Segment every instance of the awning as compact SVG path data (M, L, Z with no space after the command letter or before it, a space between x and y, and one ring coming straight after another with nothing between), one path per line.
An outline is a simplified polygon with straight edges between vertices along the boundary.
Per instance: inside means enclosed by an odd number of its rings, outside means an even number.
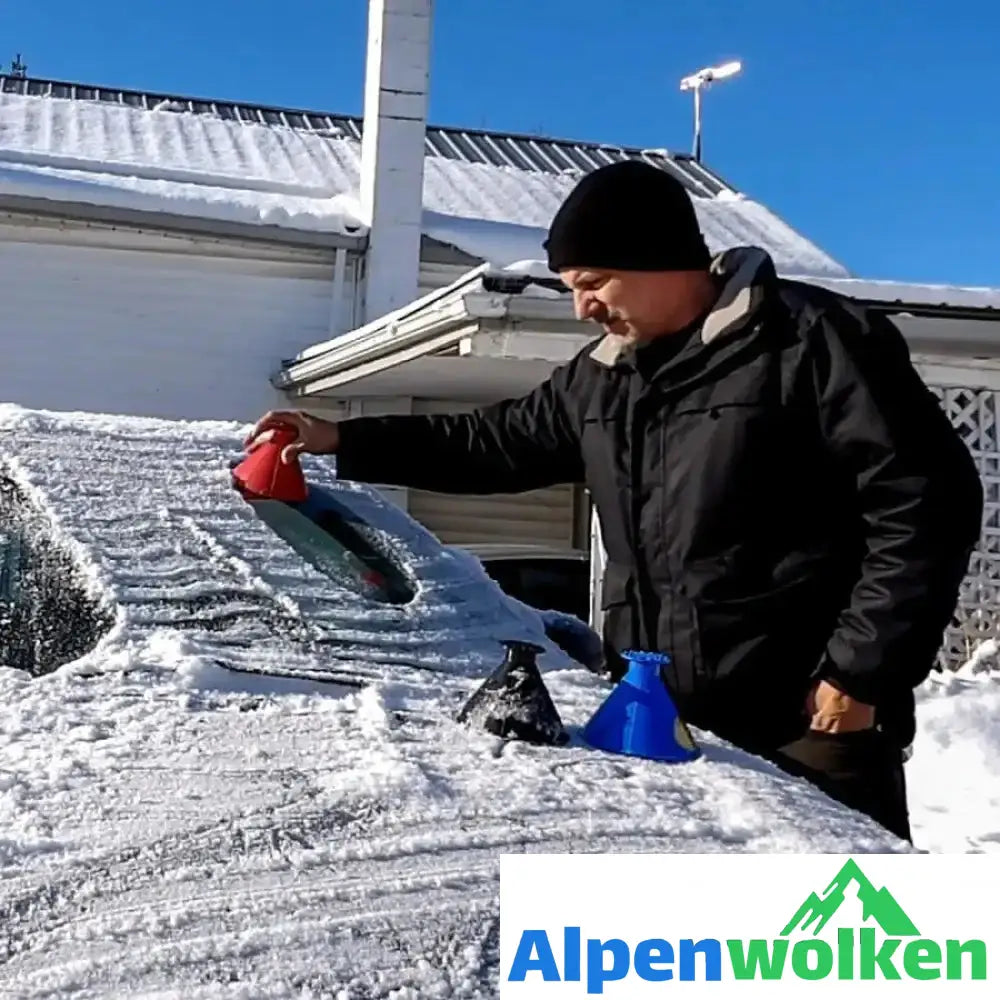
M445 288L439 289L380 319L307 349L284 365L271 381L276 388L302 395L321 394L409 363L448 358L482 359L483 366L499 362L544 363L551 366L568 361L599 333L593 325L575 319L571 297L553 275L542 276L541 271L512 272L481 265ZM867 307L894 317L914 353L966 357L1000 356L1000 290L839 279L803 279L857 299Z
M593 325L576 320L568 297L542 287L531 279L481 265L447 287L435 291L386 316L347 333L311 347L285 363L271 379L276 389L308 395L321 393L413 361L435 357L501 359L558 363L568 360L597 334Z

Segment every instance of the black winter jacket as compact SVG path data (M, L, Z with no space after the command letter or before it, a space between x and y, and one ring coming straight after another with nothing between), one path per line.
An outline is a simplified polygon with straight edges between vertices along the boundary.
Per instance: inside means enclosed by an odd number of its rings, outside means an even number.
M848 299L811 285L778 279L766 253L750 248L727 252L713 264L722 292L713 312L686 339L662 338L636 350L610 335L589 346L528 395L467 414L363 418L342 423L337 473L345 478L465 494L515 492L566 482L585 482L596 506L609 559L602 592L608 648L652 647L673 657L666 679L685 719L739 744L766 751L796 737L804 730L806 693L817 678L828 678L854 697L877 706L878 723L902 746L914 736L913 690L931 671L981 527L982 486L971 455L910 362L906 343L891 322Z

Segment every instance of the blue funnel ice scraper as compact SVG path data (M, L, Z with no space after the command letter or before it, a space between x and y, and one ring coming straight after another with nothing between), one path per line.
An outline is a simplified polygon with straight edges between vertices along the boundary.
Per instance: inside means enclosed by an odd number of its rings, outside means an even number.
M680 717L661 675L661 669L671 661L668 655L656 652L628 651L623 654L629 665L626 674L589 721L583 731L583 739L594 748L666 762L688 762L699 758L701 754L686 725Z

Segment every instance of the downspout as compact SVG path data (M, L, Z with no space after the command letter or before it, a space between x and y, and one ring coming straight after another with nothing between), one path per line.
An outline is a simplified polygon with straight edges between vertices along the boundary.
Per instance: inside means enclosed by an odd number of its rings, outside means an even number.
M333 284L331 296L330 312L328 328L328 339L332 339L348 329L344 317L344 309L345 303L344 296L347 252L345 248L338 248L335 253L334 262Z

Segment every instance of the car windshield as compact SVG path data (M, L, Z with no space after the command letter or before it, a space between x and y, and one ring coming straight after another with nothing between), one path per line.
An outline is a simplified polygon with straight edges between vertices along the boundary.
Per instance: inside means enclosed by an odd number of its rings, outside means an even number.
M12 604L17 597L19 589L20 567L22 560L22 544L20 534L9 530L0 529L0 603Z
M403 571L366 536L363 524L354 520L348 510L320 490L312 490L308 501L300 504L254 498L248 500L258 517L318 571L374 600L391 603L406 603L414 598L415 590Z
M56 538L24 492L11 481L0 477L0 521L4 526L0 533L0 664L22 670L36 676L48 673L90 651L113 624L112 612L90 591L71 551Z

